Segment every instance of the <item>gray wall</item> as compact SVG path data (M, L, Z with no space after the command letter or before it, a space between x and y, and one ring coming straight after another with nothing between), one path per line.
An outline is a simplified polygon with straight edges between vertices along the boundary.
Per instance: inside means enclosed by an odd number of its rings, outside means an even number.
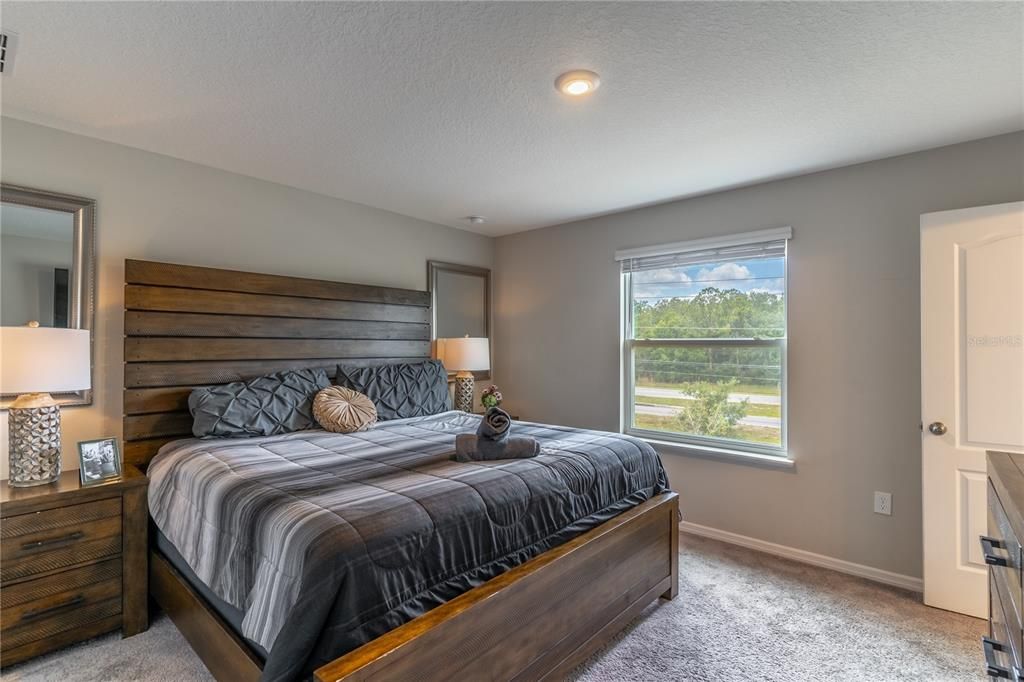
M356 204L4 117L0 122L0 176L4 182L85 196L97 200L98 295L94 405L63 410L64 465L77 469L76 441L121 434L123 338L123 259L139 258L426 290L426 260L431 259L491 267L493 254L493 239ZM7 420L1 418L2 452L6 454ZM6 478L7 454L0 457L0 478Z
M921 576L919 253L919 217L921 213L1014 201L1024 198L1024 134L1017 133L498 238L495 256L496 371L509 408L527 419L612 430L619 425L619 275L612 253L617 249L787 225L794 227L789 266L789 440L796 471L781 471L673 454L662 455L688 521L912 576ZM893 516L872 513L874 490L893 492Z

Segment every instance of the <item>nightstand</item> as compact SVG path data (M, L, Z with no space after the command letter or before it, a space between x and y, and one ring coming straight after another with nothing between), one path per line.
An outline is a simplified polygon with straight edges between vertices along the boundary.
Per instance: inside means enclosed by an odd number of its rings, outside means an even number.
M147 532L146 477L132 465L126 465L122 479L86 487L80 486L78 470L66 471L52 484L26 488L11 488L6 481L0 482L0 651L0 665L5 666L120 628L125 638L148 629Z

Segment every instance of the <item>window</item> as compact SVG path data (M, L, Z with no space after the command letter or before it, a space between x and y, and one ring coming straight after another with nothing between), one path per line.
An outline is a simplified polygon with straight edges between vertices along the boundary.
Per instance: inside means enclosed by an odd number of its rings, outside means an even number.
M622 267L624 309L623 340L623 421L626 432L637 436L733 451L785 456L786 443L785 413L786 322L786 251L791 229L783 228L619 252L615 253Z

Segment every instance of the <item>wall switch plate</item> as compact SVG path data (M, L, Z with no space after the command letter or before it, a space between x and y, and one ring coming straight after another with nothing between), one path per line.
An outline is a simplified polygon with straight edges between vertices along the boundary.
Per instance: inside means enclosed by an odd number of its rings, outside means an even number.
M874 494L874 512L879 514L888 515L892 515L892 493L875 491Z

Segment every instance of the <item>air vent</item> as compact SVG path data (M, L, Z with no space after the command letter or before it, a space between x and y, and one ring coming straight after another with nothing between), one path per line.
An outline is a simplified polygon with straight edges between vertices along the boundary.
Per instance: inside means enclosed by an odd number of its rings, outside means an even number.
M9 75L13 69L14 63L14 54L17 43L17 38L16 34L9 32L2 32L0 35L0 74Z

